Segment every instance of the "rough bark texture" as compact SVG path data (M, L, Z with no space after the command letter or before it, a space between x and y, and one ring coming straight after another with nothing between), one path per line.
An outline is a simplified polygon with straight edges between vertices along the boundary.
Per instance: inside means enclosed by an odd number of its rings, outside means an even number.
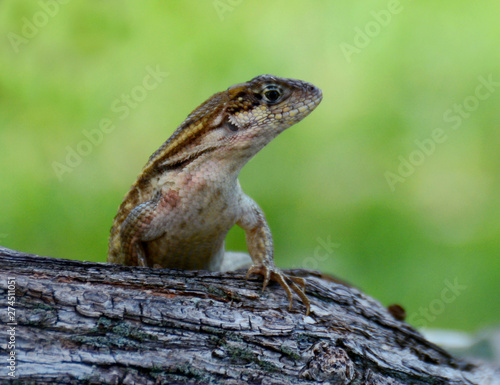
M243 272L219 273L151 269L46 258L0 248L0 318L3 323L0 333L0 354L6 361L10 351L6 346L9 339L7 307L8 279L15 280L15 317L16 379L19 383L60 384L97 383L126 384L308 384L315 383L346 384L498 384L499 372L460 361L426 340L405 322L399 321L377 302L359 291L340 282L323 278L317 273L298 270L293 273L307 278L307 294L312 301L311 316L304 316L302 304L296 302L291 313L282 289L274 283L261 294L262 279L258 275L247 281ZM0 383L7 383L10 379L6 365L1 364Z

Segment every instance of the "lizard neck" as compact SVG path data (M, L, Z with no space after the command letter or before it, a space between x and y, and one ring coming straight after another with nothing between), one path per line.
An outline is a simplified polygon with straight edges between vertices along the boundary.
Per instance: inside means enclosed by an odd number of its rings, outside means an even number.
M251 156L241 153L232 154L230 155L223 153L226 149L218 149L213 152L204 154L196 158L181 170L181 174L187 179L194 181L201 181L204 183L213 185L218 187L227 185L230 189L236 186L238 176L241 170L251 157Z

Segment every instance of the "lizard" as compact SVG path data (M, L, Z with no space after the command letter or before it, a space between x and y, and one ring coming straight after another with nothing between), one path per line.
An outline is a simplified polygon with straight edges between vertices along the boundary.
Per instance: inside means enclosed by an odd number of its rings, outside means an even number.
M304 118L318 106L322 99L322 91L314 85L303 81L267 75L260 75L247 82L231 86L227 90L215 94L195 109L157 151L153 153L120 205L112 226L109 241L108 262L134 266L220 271L225 261L224 241L229 229L238 224L244 231L251 262L246 278L255 273L263 275L263 291L271 280L278 282L285 291L292 310L293 290L306 307L306 315L310 310L310 302L305 293L305 282L303 278L288 276L275 266L272 235L262 210L255 201L244 193L238 180L239 172L246 163L277 135Z

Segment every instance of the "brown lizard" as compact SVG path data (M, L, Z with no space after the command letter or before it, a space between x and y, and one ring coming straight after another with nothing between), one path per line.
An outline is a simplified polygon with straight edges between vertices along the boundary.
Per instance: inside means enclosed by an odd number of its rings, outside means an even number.
M272 235L261 208L243 192L237 178L241 169L253 156L282 131L306 117L322 100L322 91L310 83L267 75L261 75L245 83L235 85L214 95L193 111L166 142L152 155L121 204L112 226L109 243L108 262L128 265L186 269L222 270L224 255L224 240L229 229L236 224L245 230L247 246L252 262L247 275L258 272L264 276L263 290L271 279L277 281L284 289L292 306L292 290L300 297L309 314L310 303L304 292L305 281L301 278L286 275L274 265Z

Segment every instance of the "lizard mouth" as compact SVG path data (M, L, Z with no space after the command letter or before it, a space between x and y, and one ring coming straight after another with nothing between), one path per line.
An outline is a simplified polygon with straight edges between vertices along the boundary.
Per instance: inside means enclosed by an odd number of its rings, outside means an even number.
M312 109L313 109L318 105L319 105L322 100L323 96L322 90L312 84L308 83L307 90L310 97L308 98L306 94L306 100L310 99L310 103L308 105L312 104Z
M276 118L279 119L289 120L294 123L299 121L303 119L308 115L321 103L323 96L321 89L318 88L311 84L307 84L306 89L297 96L297 101L293 102L294 108L288 108L286 107L279 111L275 113Z

